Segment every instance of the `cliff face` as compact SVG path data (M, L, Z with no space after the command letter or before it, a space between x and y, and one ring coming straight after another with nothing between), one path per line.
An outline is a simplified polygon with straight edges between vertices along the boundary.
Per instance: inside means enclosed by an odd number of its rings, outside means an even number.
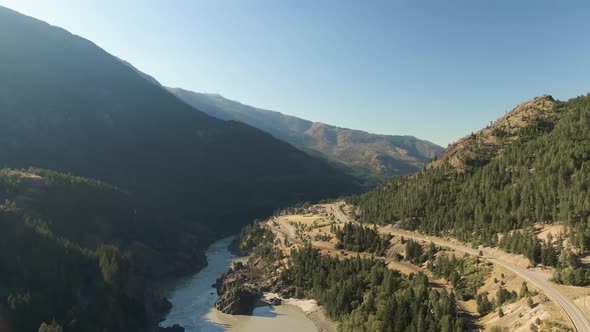
M245 267L242 263L237 263L220 277L217 282L217 291L219 298L215 303L215 308L224 313L234 315L247 315L251 314L254 308L256 298L260 296L260 291L251 283Z
M219 298L215 304L216 309L226 314L239 315L247 315L251 314L255 306L259 303L265 303L260 301L263 293L268 292L276 293L285 298L289 297L290 290L289 286L281 276L281 273L284 267L284 262L280 259L275 260L269 259L265 259L254 254L249 260L247 265L238 262L218 279L216 285ZM273 299L265 304L279 304L281 300Z

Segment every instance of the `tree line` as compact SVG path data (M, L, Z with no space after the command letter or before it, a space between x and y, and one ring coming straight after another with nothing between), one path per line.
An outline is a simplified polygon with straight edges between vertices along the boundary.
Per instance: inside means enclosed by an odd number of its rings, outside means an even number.
M339 249L343 249L358 252L369 252L381 255L388 248L391 235L380 235L377 230L376 226L371 228L363 225L359 225L352 223L345 223L343 227L332 224L331 226L331 230L339 241L334 248Z
M321 255L319 251L308 246L292 253L290 260L291 267L283 275L293 286L293 296L300 298L314 298L324 307L329 317L340 322L339 330L346 331L466 331L463 320L458 314L454 297L444 291L440 292L431 288L427 277L421 273L404 276L397 271L389 269L382 260L357 257L341 260L334 257Z

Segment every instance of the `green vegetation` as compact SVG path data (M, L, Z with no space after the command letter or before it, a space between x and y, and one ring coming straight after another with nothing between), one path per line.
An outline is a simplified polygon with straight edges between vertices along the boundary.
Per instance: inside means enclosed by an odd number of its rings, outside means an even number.
M0 194L5 202L0 207L0 288L0 314L4 323L18 331L85 331L134 331L146 327L148 315L157 314L146 306L159 301L146 288L144 280L133 265L131 254L110 243L130 243L127 225L133 222L133 207L128 195L104 183L46 171L30 169L25 172L0 169Z
M424 250L422 246L419 242L410 239L406 241L402 239L402 243L405 243L405 255L404 259L412 262L415 264L420 264L426 262L427 260L432 261L434 257L438 250L432 242L430 243L426 252Z
M458 259L454 254L449 258L447 254L443 254L438 256L434 262L426 266L432 271L435 278L442 277L449 281L454 288L456 298L465 301L476 299L478 293L478 289L482 286L486 277L490 273L490 269L485 263L480 263L478 257L465 256Z
M494 308L499 308L499 314L502 318L502 311L501 306L506 303L510 303L524 297L521 293L520 297L515 291L510 292L505 289L500 287L496 294L496 296L491 302L488 297L490 295L486 292L481 293L476 296L477 309L480 315L484 316L493 311L494 311ZM527 303L530 308L534 307L533 301L529 293L528 296Z
M546 266L556 266L558 258L563 248L561 240L559 242L555 247L552 243L552 236L550 233L548 241L540 240L535 236L527 232L517 231L506 233L498 243L498 247L510 252L522 254L531 260L534 264L542 264Z
M317 250L308 247L292 254L290 263L291 268L282 275L294 285L293 295L300 298L309 297L316 299L326 310L330 317L340 322L340 331L463 331L465 327L462 319L458 315L454 298L445 292L439 292L430 288L428 278L422 273L404 278L398 271L388 269L383 261L358 257L341 260L333 257L320 255Z
M351 223L347 223L342 227L333 225L331 230L339 241L336 246L336 249L344 249L357 252L369 252L381 255L388 248L391 237L390 235L382 236L378 234L376 227L371 228L362 225L358 225Z
M430 288L428 278L423 274L404 276L397 271L388 268L383 260L377 259L356 257L345 259L321 255L319 251L308 245L300 250L293 251L289 259L288 268L281 273L278 282L286 287L285 291L297 298L314 298L324 307L330 317L339 322L339 330L344 331L466 331L464 324L457 311L454 296ZM272 245L276 239L270 231L255 223L244 228L240 237L241 247L251 249L253 254L264 259L269 265L282 257ZM358 226L353 230L359 234L372 229ZM260 278L260 273L253 273L252 278Z
M490 302L488 298L488 294L489 293L486 292L479 294L476 297L477 309L478 313L482 316L486 315L494 310L494 303Z
M283 256L280 253L273 249L273 244L275 237L273 233L269 229L260 227L260 222L256 221L251 224L244 227L240 233L239 242L240 251L244 254L253 254L259 256L268 261L272 261L278 259Z
M497 305L500 306L506 303L507 302L512 302L519 298L518 297L517 293L514 291L510 292L505 289L501 287L500 287L497 292L496 297Z
M583 286L590 285L590 270L587 266L583 266L578 255L569 250L564 250L560 256L553 278L556 282L570 285Z
M359 210L358 218L362 221L381 223L399 223L403 227L439 235L449 235L476 244L497 245L498 234L517 229L525 229L538 222L561 222L575 229L576 240L572 241L580 253L587 253L590 243L590 123L590 96L583 96L564 102L556 102L551 117L547 120L534 121L521 131L519 136L512 144L504 146L497 156L462 172L455 171L447 164L425 170L417 174L392 179L382 186L368 193L347 198L348 203L356 205ZM514 251L525 254L536 262L555 263L554 250L556 254L560 248L549 249L554 244L545 244L546 251L543 256L543 243L528 239L525 244L510 244L508 238L503 245L509 247L514 246ZM559 268L569 274L577 267L571 266ZM570 278L557 277L558 281L571 282Z
M552 233L549 233L547 240L540 240L535 236L527 232L517 231L513 231L505 234L498 243L498 246L510 252L519 253L530 259L533 263L556 267L553 279L558 283L570 285L583 286L590 284L590 269L582 265L579 255L568 249L564 249L563 242L560 236L554 245ZM576 234L572 233L569 237L575 245L577 239L583 238L582 243L578 245L582 248L587 248L587 234Z

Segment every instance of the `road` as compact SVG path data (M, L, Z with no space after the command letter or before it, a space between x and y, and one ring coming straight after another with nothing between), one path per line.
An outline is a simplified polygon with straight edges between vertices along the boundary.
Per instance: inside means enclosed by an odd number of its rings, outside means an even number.
M341 210L341 205L339 204L334 204L330 206L332 213L341 223L345 223L350 222L348 218L345 216Z
M532 270L522 269L508 262L485 253L482 257L495 264L497 264L519 275L528 282L536 286L544 291L546 295L556 302L565 312L570 319L576 330L580 332L590 332L590 322L577 306L568 298L564 295L560 293L558 289L549 281L549 277L545 274ZM461 251L471 255L478 255L479 251L475 249L465 246L449 242L439 238L429 236L425 236L405 231L395 229L392 225L382 227L381 232L398 236L402 236L416 240L432 241L437 245L453 249L457 251Z
M549 275L537 271L524 269L518 267L511 263L486 253L481 257L495 264L497 264L521 276L523 279L544 291L546 295L559 305L570 319L575 329L579 332L590 332L590 322L577 306L568 298L559 291L549 280ZM391 225L380 228L380 232L413 239L419 241L433 241L436 245L467 253L471 255L478 255L480 251L460 244L450 242L440 238L423 235L398 229ZM334 204L329 207L331 213L342 223L348 223L352 221L341 211L341 204ZM280 227L270 227L296 240L294 227L285 223L281 223Z
M296 230L294 226L280 220L275 219L269 223L265 223L264 227L266 227L271 230L282 234L288 238L292 243L296 243L302 245L303 243L296 235Z

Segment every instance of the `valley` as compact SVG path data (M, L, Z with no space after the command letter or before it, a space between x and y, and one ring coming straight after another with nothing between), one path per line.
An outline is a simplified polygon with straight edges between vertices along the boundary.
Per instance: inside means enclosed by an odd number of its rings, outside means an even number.
M68 331L152 331L169 308L169 302L155 295L151 285L163 280L192 274L206 266L205 250L214 240L233 234L253 219L268 216L275 209L299 202L361 192L360 180L260 130L242 123L223 121L196 110L141 75L138 71L90 41L58 27L0 6L0 194L3 259L0 267L0 328L4 331L32 331L53 323ZM227 201L233 202L233 209L224 208ZM27 248L32 243L38 243L38 248Z
M165 282L161 287L161 293L171 301L172 308L160 325L167 327L177 324L183 327L186 332L216 332L228 329L245 332L252 331L259 331L263 329L276 329L281 327L285 331L297 332L313 330L314 326L305 316L304 312L296 306L290 305L272 306L262 306L255 308L251 316L245 315L228 315L215 310L214 305L217 295L214 289L211 285L231 266L232 262L243 261L244 257L237 257L229 251L228 247L235 238L229 237L217 241L210 246L206 253L208 263L206 267L193 276Z
M161 1L53 3L2 0L0 7L0 332L219 332L223 331L348 332L527 332L590 331L590 95L586 87L589 22L584 15L590 8L541 4L466 3L461 6L383 2L185 2L172 5ZM281 111L247 105L224 96Z

